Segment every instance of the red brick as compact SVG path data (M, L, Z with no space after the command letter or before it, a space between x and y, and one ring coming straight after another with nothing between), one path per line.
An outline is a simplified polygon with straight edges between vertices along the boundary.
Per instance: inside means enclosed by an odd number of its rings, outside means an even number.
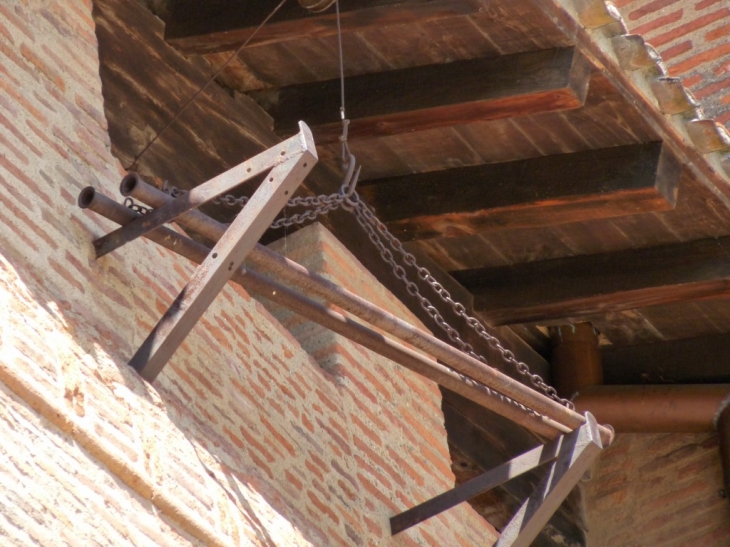
M17 5L15 10L11 10L10 5L6 4L7 5L0 4L0 13L2 13L5 19L34 42L36 39L35 35L31 29L29 23L29 21L18 13L19 9Z
M24 44L20 46L20 53L32 64L37 68L39 72L49 80L64 93L66 89L66 85L63 79L58 72L51 68L33 51L29 47Z
M682 8L664 16L651 20L646 23L631 29L632 33L643 35L647 34L654 30L676 22L681 20L684 12Z
M707 85L693 92L697 99L704 99L710 96L715 94L719 91L723 90L730 87L730 77Z
M730 15L730 9L725 8L702 16L682 25L675 27L668 31L650 39L650 43L656 47L660 46L684 36L700 28L702 28Z
M724 25L713 30L709 32L704 36L707 41L712 41L717 39L724 38L730 35L730 24Z
M724 0L703 0L695 4L695 11L699 11Z
M686 41L666 49L661 52L663 60L667 61L680 55L692 49L692 41Z
M317 509L314 515L319 515L323 514L330 518L335 524L339 524L340 520L336 513L329 508L328 505L323 502L311 491L307 491L307 496Z
M645 4L633 11L629 15L629 20L635 20L657 11L675 3L680 0L655 0Z
M729 53L730 53L730 42L729 42L699 53L692 56L670 67L674 74L682 74L705 63L721 58Z

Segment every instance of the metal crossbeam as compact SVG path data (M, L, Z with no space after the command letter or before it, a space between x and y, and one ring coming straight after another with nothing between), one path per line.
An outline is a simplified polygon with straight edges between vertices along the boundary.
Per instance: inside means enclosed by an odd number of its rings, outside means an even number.
M266 150L206 182L159 208L93 241L97 259L154 229L173 220L180 215L204 204L278 165L292 165L292 161L302 160L309 171L318 160L310 128L300 121L300 132L276 146ZM301 160L306 154L307 159ZM279 208L274 214L278 214Z
M531 450L452 489L391 518L391 533L394 535L510 480L541 465L551 462L547 475L510 521L493 547L528 547L587 470L603 448L596 420L590 413L586 413L586 422L583 426L544 445Z
M225 233L194 273L190 280L129 362L147 381L153 381L219 292L233 275L287 201L304 179L318 159L310 130L305 124L300 123L300 133L278 146L264 152L148 214L138 218L110 234L121 233L102 242L96 250L113 249L135 237L142 235L173 219L177 216L235 187L259 173L272 169L265 179Z

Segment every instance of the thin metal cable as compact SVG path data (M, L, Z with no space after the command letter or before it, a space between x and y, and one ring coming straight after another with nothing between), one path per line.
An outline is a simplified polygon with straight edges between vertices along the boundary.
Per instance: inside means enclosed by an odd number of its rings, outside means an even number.
M228 59L182 107L177 112L174 116L135 157L132 163L125 169L130 170L136 169L138 162L146 152L158 139L184 112L199 96L220 74L232 61L250 42L256 35L279 10L284 5L287 0L281 0L281 1L267 17L266 17L246 40Z
M344 61L340 15L339 0L335 0L338 45L340 80L341 102L340 111L340 115L343 127L340 139L342 147L342 157L343 169L347 167L347 164L351 155L347 141L347 137L349 121L346 116L345 101L345 88L344 65Z

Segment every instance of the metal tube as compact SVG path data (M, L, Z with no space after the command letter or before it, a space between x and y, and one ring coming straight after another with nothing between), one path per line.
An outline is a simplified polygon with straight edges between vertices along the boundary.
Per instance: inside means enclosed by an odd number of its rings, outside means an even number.
M563 406L491 367L401 320L345 289L315 274L298 264L258 244L249 256L249 263L278 277L310 294L314 294L433 356L458 372L467 375L535 411L549 417L573 430L585 423L585 417ZM170 196L144 182L134 173L123 178L120 189L123 195L132 197L154 207L158 207L171 200ZM190 211L177 218L176 222L212 240L216 240L224 233L227 226L198 211ZM601 427L602 440L607 446L611 442L612 434L609 429Z
M246 268L241 268L230 278L252 292L259 293L272 301L287 307L293 311L328 328L409 369L414 371L527 428L544 437L554 438L560 434L570 432L569 428L548 418L531 413L488 387L406 347L358 323L331 309L294 292L288 288ZM145 237L195 262L201 262L208 254L208 248L181 235L168 228L160 227L146 233ZM79 197L79 206L93 211L117 223L124 224L138 217L138 214L88 187L82 191Z
M639 432L643 433L666 432L710 432L715 430L715 422L718 410L730 396L730 384L703 384L701 385L659 385L593 386L580 391L573 399L577 412L590 412L600 421L611 424L617 432Z
M591 386L603 384L603 372L598 340L598 336L590 323L584 322L552 328L553 348L551 358L551 377L554 385L560 396L570 398L582 389Z

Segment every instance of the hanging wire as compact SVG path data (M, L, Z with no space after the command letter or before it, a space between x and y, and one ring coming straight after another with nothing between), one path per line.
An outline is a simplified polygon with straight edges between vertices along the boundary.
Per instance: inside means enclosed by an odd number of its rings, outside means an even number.
M342 134L340 138L342 149L342 157L343 169L346 169L351 158L352 158L347 141L348 133L349 119L347 119L345 107L345 89L344 66L344 61L340 15L339 0L335 0L337 30L339 60L340 82L341 101L340 112L340 116L342 123Z
M173 117L154 137L135 157L133 161L126 169L129 171L137 168L138 162L147 151L158 139L184 112L190 105L196 101L199 96L221 73L240 53L251 41L256 35L280 9L284 5L287 0L282 0L257 27L253 32L245 41L226 61L188 100L176 113Z

